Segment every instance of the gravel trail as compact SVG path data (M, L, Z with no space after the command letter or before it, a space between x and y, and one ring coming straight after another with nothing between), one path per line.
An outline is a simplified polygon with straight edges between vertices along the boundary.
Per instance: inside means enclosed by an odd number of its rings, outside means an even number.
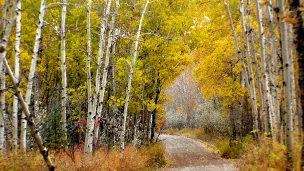
M200 142L193 139L181 136L171 135L164 135L164 134L159 137L164 144L166 149L167 156L170 162L169 167L161 170L164 171L238 171L238 169L230 162L226 160L221 158L216 154L212 153L210 150L203 146Z

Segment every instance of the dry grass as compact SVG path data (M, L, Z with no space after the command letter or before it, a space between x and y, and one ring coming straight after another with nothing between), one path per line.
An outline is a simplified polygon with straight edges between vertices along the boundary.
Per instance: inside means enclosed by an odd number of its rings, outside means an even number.
M245 145L245 151L242 158L242 162L240 164L240 169L246 171L257 171L261 170L270 171L276 170L281 171L286 170L287 166L286 146L283 145L277 142L274 142L271 138L264 136L262 136L259 142L246 142ZM293 152L294 166L294 170L296 171L300 171L301 153L301 147L297 141L295 139L294 144Z
M97 151L96 151L92 157L84 157L82 147L75 148L74 152L69 151L51 152L51 156L56 166L56 170L69 171L81 170L88 171L134 171L149 170L153 170L164 165L165 164L164 155L164 147L160 144L155 144L138 150L134 147L130 146L126 148L124 153L122 155L118 150L114 149L108 152L105 148L101 148ZM12 170L17 171L38 170L47 170L47 169L41 156L38 152L29 152L23 153L11 154L0 159L0 170Z

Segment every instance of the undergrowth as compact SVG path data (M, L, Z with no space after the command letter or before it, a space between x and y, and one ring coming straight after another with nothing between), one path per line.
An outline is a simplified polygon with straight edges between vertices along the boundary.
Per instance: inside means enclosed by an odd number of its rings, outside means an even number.
M162 144L154 144L138 149L132 146L126 147L123 154L120 153L118 149L113 149L107 152L106 148L101 148L95 152L92 157L85 157L83 154L83 148L84 147L80 146L71 151L62 150L58 152L50 151L50 155L53 160L55 164L56 170L73 171L77 170L94 171L130 171L155 170L165 165L165 159L164 155L165 151ZM33 151L29 151L31 152L11 154L0 159L0 166L1 170L9 170L20 171L35 170L40 171L48 170L39 152Z

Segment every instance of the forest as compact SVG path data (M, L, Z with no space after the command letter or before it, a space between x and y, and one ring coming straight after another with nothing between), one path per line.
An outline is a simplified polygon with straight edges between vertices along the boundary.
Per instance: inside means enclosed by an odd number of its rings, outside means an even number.
M185 159L181 161L176 158L170 149L175 148L187 151L187 147L177 146L191 142L208 144L204 147L196 146L194 148L212 148L210 154L201 149L188 155L208 156L217 151L218 160L227 161L232 170L278 170L299 171L304 170L304 35L304 25L303 21L304 1L298 0L121 0L0 0L0 170L116 170L120 171L145 170L168 170L182 166L190 168ZM208 164L199 161L191 170L207 170ZM222 170L229 165L218 164L214 170ZM196 159L189 158L189 163L196 163Z

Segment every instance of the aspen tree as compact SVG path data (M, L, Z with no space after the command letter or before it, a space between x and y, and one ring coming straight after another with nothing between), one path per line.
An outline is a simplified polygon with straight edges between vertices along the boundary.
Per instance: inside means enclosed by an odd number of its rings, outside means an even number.
M21 91L19 87L19 83L15 78L15 76L10 67L7 60L6 59L6 49L8 41L10 37L12 28L14 21L14 19L15 11L13 11L8 24L6 28L5 29L5 33L2 39L0 46L0 57L1 65L4 64L7 72L12 81L13 86L15 90L15 95L17 96L24 114L25 114L26 120L28 121L31 133L44 159L49 169L49 170L53 171L55 168L48 154L48 150L44 145L40 136L38 130L36 130L34 121L32 116L29 110L28 105L24 99L21 93ZM39 18L39 26L41 21L43 21L43 18L45 10L45 5L46 1L42 0L40 12L42 12L43 12L43 15L40 13ZM15 2L12 9L15 9L15 5L16 3ZM41 30L40 28L40 32L37 33L41 35Z
M301 5L300 0L288 0L289 6L290 16L293 20L292 24L293 28L294 43L298 62L299 74L298 79L300 91L301 99L302 113L303 115L304 107L304 41L303 16L302 18L303 13L301 9ZM301 157L302 161L304 158L304 148L302 148L302 152ZM303 169L304 163L304 162L301 162L301 166ZM304 139L302 139L302 146L304 146ZM292 169L292 168L293 167L289 168ZM303 119L302 122L304 121Z
M94 132L94 136L95 144L96 144L98 139L99 133L99 124L101 120L102 109L103 107L104 97L106 89L107 79L109 63L111 51L112 42L114 38L115 34L115 26L116 18L120 4L119 5L119 0L115 0L115 5L111 20L109 33L108 35L108 39L106 52L104 68L103 74L101 87L101 91L99 95L99 99L97 109L97 113L95 123Z
M267 107L269 110L269 115L267 118L265 115L265 122L267 122L269 118L270 125L271 130L272 128L273 123L272 119L274 114L273 111L272 98L270 92L270 87L269 75L266 68L267 68L266 54L265 43L265 34L262 22L262 10L260 6L259 0L255 0L256 9L257 15L257 20L259 28L259 32L260 44L261 57L262 71L263 77L264 95ZM268 129L267 127L266 130Z
M269 0L266 8L268 13L270 29L270 35L271 39L270 43L271 57L271 62L272 66L271 71L272 78L271 76L270 79L274 88L273 89L273 96L272 94L273 100L273 107L274 111L273 120L273 138L274 136L278 142L280 140L279 135L280 135L279 131L280 127L280 100L279 95L278 76L278 71L279 73L278 65L277 52L276 41L275 28L274 24L273 9L272 2L273 1Z
M247 81L247 79L249 83L247 83L248 85L248 89L251 95L250 95L252 107L254 118L254 129L256 130L260 129L258 127L258 114L256 98L255 85L254 77L253 72L251 59L249 43L248 37L247 35L249 31L247 30L246 29L244 18L244 0L241 0L241 5L240 9L242 26L243 33L244 39L244 47L246 55L248 67L248 73L247 75L245 71L245 77L250 77L244 80ZM243 66L244 69L246 69L246 66Z
M47 148L44 144L41 137L40 138L39 132L35 127L35 123L33 119L32 115L29 110L28 105L25 101L21 93L18 82L15 80L14 75L5 57L4 59L4 64L6 68L8 74L12 81L13 87L14 87L16 96L17 96L21 106L22 110L25 115L27 121L29 125L31 134L33 137L38 147L40 152L44 159L44 160L48 167L50 171L56 170L51 160L48 152L49 152Z
M67 134L66 136L67 131L66 124L66 117L67 99L68 101L67 94L67 77L66 58L66 22L67 4L67 0L62 0L63 5L62 3L61 20L61 68L62 80L61 87L62 85L61 94L61 122L62 130L64 133L64 139L66 142L67 138Z
M285 135L286 133L285 145L287 146L287 150L288 168L291 169L293 168L292 149L292 129L293 131L292 122L291 99L291 92L290 71L289 51L288 48L288 37L287 32L288 28L286 23L281 21L280 26L281 24L281 32L282 48L283 68L283 85L285 100L284 99L285 105L285 117L286 122ZM281 16L286 14L285 13L284 9L285 7L285 2L284 0L280 0L280 12Z
M102 60L104 52L104 48L106 40L106 30L108 21L108 17L110 12L111 2L111 0L105 0L105 4L103 20L101 23L100 39L99 46L99 50L98 63L96 75L95 87L95 91L94 93L92 107L91 112L88 113L87 126L85 138L85 142L84 153L89 154L91 154L93 149L94 126L95 122L96 114L96 107L98 99L98 95L100 87L101 70L102 66Z
M0 62L0 82L1 86L0 99L0 157L2 156L4 148L5 136L5 127L6 109L5 104L6 98L5 100L6 94L5 96L6 83L5 72L5 68L2 62ZM7 28L7 22L9 18L8 19L9 7L11 2L10 0L6 0L5 5L4 13L3 17L4 21L1 26L4 30L5 32ZM16 127L15 133L17 133L17 122L14 126ZM17 149L17 145L15 149L13 148L14 151L18 150ZM14 144L17 144L17 136L16 139L16 143ZM2 40L1 41L2 43Z
M126 93L125 103L123 117L124 117L123 122L123 126L121 136L121 151L124 151L125 143L126 126L128 110L128 106L129 102L131 89L132 79L136 63L136 61L138 53L138 48L140 35L141 33L142 25L146 11L147 8L149 3L149 0L147 0L143 10L138 28L135 44L134 52L132 61L128 78L128 83Z
M87 61L87 85L88 103L88 115L89 117L92 113L92 83L91 66L91 8L92 0L88 0L87 9Z
M257 85L259 96L260 111L260 115L265 116L266 116L265 103L263 98L263 94L261 78L259 69L257 56L255 46L255 41L253 33L252 23L251 18L250 1L251 0L247 0L246 10L248 21L248 31L247 35L248 35L250 40L252 53L253 59L253 63L255 67L255 71L257 80ZM266 127L268 126L263 126Z
M20 48L21 30L21 4L22 4L21 0L17 0L16 3L16 16L17 14L16 23L16 35L15 54L15 65L14 70L15 68L15 78L17 82L19 82L20 68ZM16 151L18 147L18 105L18 99L15 95L14 98L13 102L12 121L12 129L13 147L13 151L17 152Z
M1 107L0 110L1 110L0 115L0 157L2 156L4 148L5 136L5 127L6 109L6 96L5 92L6 86L5 69L6 68L2 65L0 68L1 75L0 79L1 83L0 106ZM14 146L17 144L17 140L16 143L14 142L13 146L17 148L17 146ZM17 130L12 130L16 132L17 134ZM13 149L15 153L15 151L17 149Z
M28 79L28 83L26 92L25 99L26 106L28 106L30 102L32 91L34 77L36 66L37 60L39 53L39 47L41 43L42 37L42 29L44 21L44 17L46 9L46 0L42 0L41 2L40 11L39 15L37 28L36 33L35 41L32 59L31 62L31 66ZM25 113L22 113L21 120L22 118L21 122L20 143L20 149L23 151L27 150L26 149L26 132L27 124L25 118ZM18 97L19 101L21 100Z

